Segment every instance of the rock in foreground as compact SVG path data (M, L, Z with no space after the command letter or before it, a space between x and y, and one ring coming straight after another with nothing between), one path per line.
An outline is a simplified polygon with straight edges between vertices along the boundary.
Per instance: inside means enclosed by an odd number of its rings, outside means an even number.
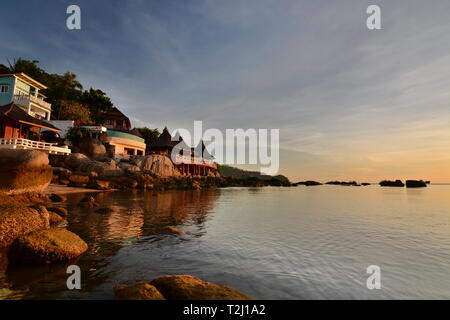
M5 207L4 202L0 206L0 247L5 247L9 245L18 237L33 231L47 229L49 228L49 214L45 207L41 206L34 208L19 205L15 206Z
M44 152L32 150L0 149L0 190L9 194L16 194L28 192L35 192L40 193L50 184L53 175L51 166L49 164L48 156Z
M226 286L222 286L209 282L205 281L189 275L179 275L173 276L167 275L154 279L150 284L158 289L166 299L171 300L250 300L253 299L243 294L237 290Z
M163 296L153 285L143 282L132 285L120 285L114 288L116 300L166 300Z
M67 261L75 258L81 255L88 249L88 245L79 237L75 234L65 229L47 229L49 230L36 231L18 238L13 242L10 251L11 262L20 263L27 263L31 264L36 263L41 264Z

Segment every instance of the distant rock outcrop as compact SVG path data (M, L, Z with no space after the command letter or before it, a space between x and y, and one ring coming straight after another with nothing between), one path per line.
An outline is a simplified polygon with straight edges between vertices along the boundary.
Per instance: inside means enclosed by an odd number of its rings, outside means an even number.
M301 181L303 182L298 182L293 184L293 186L303 185L308 186L315 186L322 185L322 183L315 181Z
M383 187L403 187L406 185L400 180L390 181L388 180L384 180L380 182L379 185Z
M406 180L406 187L409 188L420 188L427 187L427 185L425 181L421 180Z
M49 185L52 179L52 169L49 163L48 155L44 152L33 150L0 149L0 190L8 194L16 194L28 192L35 192L40 193Z

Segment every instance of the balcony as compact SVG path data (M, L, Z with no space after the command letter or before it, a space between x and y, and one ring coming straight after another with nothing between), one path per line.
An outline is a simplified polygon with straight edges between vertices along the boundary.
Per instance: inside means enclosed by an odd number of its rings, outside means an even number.
M27 94L29 95L23 94L15 94L13 97L13 102L17 104L22 105L28 108L29 108L31 104L32 104L36 105L42 109L46 112L51 112L51 104L46 102L41 98L42 96L37 97L33 95Z
M0 148L15 149L31 149L43 151L52 154L63 155L71 153L71 150L66 146L56 146L58 144L35 141L26 139L16 138L0 138Z
M174 162L176 164L192 164L205 166L210 167L216 169L217 167L213 160L201 158L199 157L194 157L182 155L176 155L176 158Z

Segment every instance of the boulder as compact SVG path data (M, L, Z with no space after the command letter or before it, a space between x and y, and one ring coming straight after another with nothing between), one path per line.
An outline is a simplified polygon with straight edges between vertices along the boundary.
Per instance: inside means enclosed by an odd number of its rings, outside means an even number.
M0 190L9 194L15 194L29 192L34 192L41 193L50 183L53 175L51 166L49 166L49 162L47 154L43 152L34 150L4 149L0 149Z
M427 183L425 181L421 180L406 180L406 187L409 188L420 188L427 187Z
M105 156L106 154L106 149L102 142L100 141L101 140L88 138L89 139L84 139L78 146L80 152L87 155L91 157L96 157Z
M125 162L121 162L118 164L119 168L120 168L129 173L133 173L140 172L141 170L138 166L128 163Z
M41 264L67 261L76 258L82 254L88 249L88 245L77 235L65 229L47 229L49 230L36 231L20 237L15 240L11 246L9 254L10 262L32 264Z
M52 212L62 217L66 217L68 214L68 212L66 208L60 207L49 207L51 208L47 208L47 210Z
M171 177L181 175L175 168L170 158L166 156L160 155L148 155L150 156L145 156L141 159L135 160L135 163L140 164L140 168L143 172L150 173L163 178L167 177Z
M53 174L58 176L60 180L61 179L67 179L72 173L72 171L66 168L60 167L53 167L52 170L53 170Z
M70 185L71 185L79 187L85 187L89 181L89 176L77 175L72 175L69 177Z
M119 285L114 288L115 294L115 299L118 300L165 300L162 294L152 285L144 282L142 282L132 285Z
M7 252L8 252L7 248L0 248L0 274L3 273L7 270L8 262L8 257Z
M383 187L403 187L405 186L403 182L400 180L391 181L387 180L384 180L380 182L379 185Z
M72 154L68 155L64 163L65 166L69 168L76 169L80 167L80 166L84 164L89 163L92 161L88 157L81 153L70 153Z
M67 201L67 197L66 196L53 193L49 197L52 202L63 202Z
M95 179L91 179L89 182L90 187L100 190L106 190L110 189L110 181Z
M49 215L50 226L51 225L53 225L58 224L63 221L63 218L59 215L56 213L52 211L48 211Z
M156 287L166 299L171 300L251 300L251 298L235 289L225 286L218 285L210 282L205 281L189 275L178 275L174 276L168 275L154 279L150 284Z
M50 220L48 212L44 206L38 206L34 208L21 205L16 206L12 205L7 206L3 202L0 208L1 212L0 217L0 247L4 247L9 245L18 237L33 231L47 229L49 228Z

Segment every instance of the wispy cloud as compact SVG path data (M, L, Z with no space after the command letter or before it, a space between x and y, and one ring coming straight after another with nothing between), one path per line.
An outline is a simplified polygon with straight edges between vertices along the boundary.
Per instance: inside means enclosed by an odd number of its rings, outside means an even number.
M3 34L0 49L6 58L22 57L39 59L50 72L74 71L89 86L98 87L106 91L117 105L133 119L136 125L147 124L160 128L191 127L194 120L204 120L204 126L223 128L280 128L283 172L293 178L359 177L373 180L392 175L426 175L433 179L450 180L447 151L450 140L447 120L450 116L450 53L450 3L445 0L436 1L432 4L417 0L381 1L383 30L369 32L365 27L367 1L277 1L273 0L233 1L81 1L83 30L74 33L65 29L65 0L52 5L36 1L26 2L27 9L39 9L40 15L27 15L21 24L13 23L24 10L24 4L12 3L2 6L1 23Z

